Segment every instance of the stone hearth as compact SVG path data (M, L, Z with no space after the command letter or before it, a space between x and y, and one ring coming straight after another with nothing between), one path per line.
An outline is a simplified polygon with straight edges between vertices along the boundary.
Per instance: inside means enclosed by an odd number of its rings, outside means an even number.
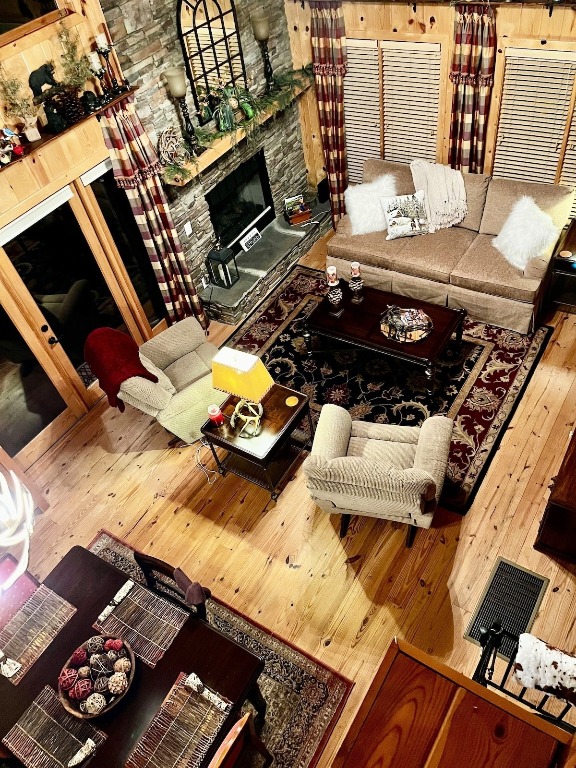
M331 229L330 205L324 204L313 208L312 215L313 223L307 226L290 226L281 215L261 232L262 238L247 252L240 252L236 258L240 280L228 288L209 285L200 295L209 316L221 322L235 324L245 318L274 287L285 277L291 268L311 247L319 238Z

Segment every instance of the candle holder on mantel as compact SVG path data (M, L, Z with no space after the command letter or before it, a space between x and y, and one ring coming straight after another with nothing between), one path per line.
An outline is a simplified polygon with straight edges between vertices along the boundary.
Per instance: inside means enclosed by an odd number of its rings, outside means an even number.
M332 307L328 313L337 318L341 316L344 310L343 301L343 293L335 266L329 266L326 270L327 285L329 289L327 295L328 300Z
M364 300L363 289L363 280L361 276L359 262L351 262L351 275L349 285L349 287L352 293L352 297L351 302L355 304L359 304Z
M110 56L112 45L108 40L104 32L96 35L95 40L97 53L104 59L106 68L111 86L111 92L114 98L128 91L129 89L129 85L126 80L123 85L119 84L116 78L110 62Z
M269 17L262 11L251 14L250 19L254 36L259 44L264 65L264 73L266 84L266 91L268 92L274 88L274 81L273 72L270 60L268 48L268 42L270 35Z
M93 50L88 56L90 67L95 76L98 78L101 92L98 98L101 106L104 106L113 100L114 96L106 84L105 80L106 76L105 70L101 63L100 58L97 52Z
M186 101L186 93L187 87L185 71L183 67L173 67L162 72L166 80L170 94L178 102L180 109L184 128L183 137L189 149L195 156L199 156L204 152L206 148L201 146L196 135L194 126L192 122Z

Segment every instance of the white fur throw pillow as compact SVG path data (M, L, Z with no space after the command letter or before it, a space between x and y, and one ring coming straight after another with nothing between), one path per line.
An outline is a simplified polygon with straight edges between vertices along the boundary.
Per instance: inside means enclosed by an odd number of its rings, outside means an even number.
M396 195L396 180L394 174L385 174L370 182L348 187L345 192L346 211L349 216L352 228L352 234L364 234L379 231L385 231L387 227L385 214L379 202L379 197L391 197Z
M519 269L523 270L531 259L541 256L558 239L559 231L548 214L542 211L531 197L523 196L514 204L510 213L499 234L492 241L493 246L501 253L508 262Z

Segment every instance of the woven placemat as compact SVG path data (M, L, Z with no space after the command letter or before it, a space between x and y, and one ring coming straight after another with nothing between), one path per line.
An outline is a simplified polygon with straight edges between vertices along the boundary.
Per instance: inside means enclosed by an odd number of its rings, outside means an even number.
M174 768L178 767L195 768L200 766L208 750L216 738L230 710L230 702L200 684L198 691L187 685L187 676L182 672L146 731L141 738L125 764L125 768Z
M18 662L22 666L14 675L8 678L13 684L17 685L32 665L76 612L76 608L44 585L40 586L10 620L0 632L0 649L8 658Z
M189 613L133 581L127 581L95 623L93 627L102 633L122 638L130 644L135 654L151 667L155 666L170 646L177 634L189 617Z
M542 599L549 582L548 578L539 575L502 557L498 557L482 596L465 633L465 638L479 644L481 628L489 628L495 620L500 620L502 628L516 637L530 630ZM499 649L499 656L509 659L516 647L514 640L505 637Z
M56 692L47 685L3 739L1 740L19 760L28 768L63 768L77 755L90 738L96 750L105 740L106 735L86 721L75 717L66 712L59 701ZM80 762L85 765L86 758Z

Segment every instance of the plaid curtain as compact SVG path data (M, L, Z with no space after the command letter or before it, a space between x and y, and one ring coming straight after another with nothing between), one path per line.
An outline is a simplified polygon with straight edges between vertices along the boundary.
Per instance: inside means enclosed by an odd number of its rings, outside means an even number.
M449 152L450 167L467 172L482 173L485 149L485 138L490 96L494 75L496 47L496 37L494 11L491 7L483 5L457 5L455 24L455 47L450 75L450 79L454 85L452 104Z
M314 74L320 121L321 134L329 188L333 225L345 214L344 192L348 184L348 175L345 142L343 94L343 79L346 72L346 54L344 21L341 0L310 0L311 16L311 36Z
M160 179L162 167L138 116L133 102L134 97L130 96L117 105L107 108L100 119L106 145L109 151L117 185L125 190L153 267L167 311L168 318L172 322L194 315L205 330L210 322L205 314L190 274Z

